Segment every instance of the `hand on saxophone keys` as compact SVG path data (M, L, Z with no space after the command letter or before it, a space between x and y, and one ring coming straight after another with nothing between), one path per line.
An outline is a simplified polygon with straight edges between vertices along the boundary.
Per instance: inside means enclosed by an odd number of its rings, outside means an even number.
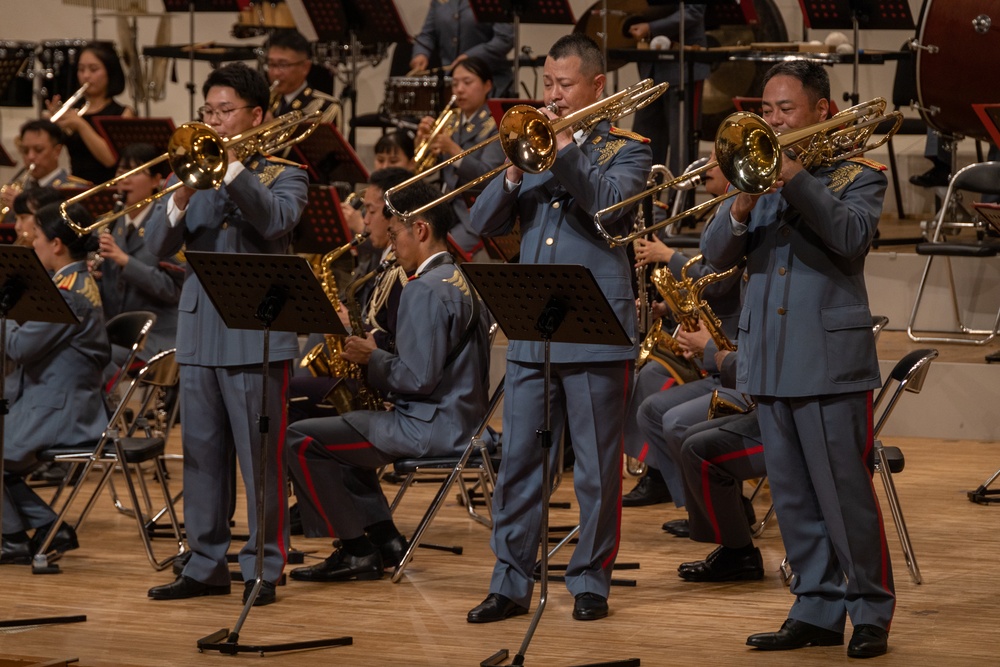
M368 336L363 338L353 335L346 338L343 345L343 358L347 361L361 365L367 365L373 352L377 348L374 337Z
M683 349L685 357L689 359L702 357L706 346L712 338L708 330L699 319L697 328L692 331L686 331L683 327L679 327L674 336Z

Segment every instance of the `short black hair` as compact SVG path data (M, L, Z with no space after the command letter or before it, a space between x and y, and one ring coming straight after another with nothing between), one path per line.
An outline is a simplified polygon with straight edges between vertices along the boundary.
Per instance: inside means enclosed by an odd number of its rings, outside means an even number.
M233 62L212 71L203 84L203 97L207 97L209 90L216 86L233 88L239 97L253 107L260 107L262 111L268 110L270 94L269 85L261 73L249 67L244 62Z
M374 152L376 155L380 153L391 153L394 148L399 148L408 159L413 159L415 152L414 139L408 131L399 131L391 132L381 137L375 145Z
M369 185L376 187L384 194L387 190L398 185L409 178L414 175L412 171L401 167L387 167L373 172L369 178ZM387 219L392 217L391 212L387 206L383 206L383 216Z
M32 131L42 132L48 134L55 144L60 145L64 144L66 139L65 133L59 126L47 119L34 119L26 122L20 127L19 135L22 139L25 132Z
M92 42L80 53L90 52L98 58L106 70L108 80L106 95L111 98L124 92L126 80L121 63L112 43L108 42Z
M18 194L13 203L13 208L16 215L23 215L30 214L51 203L59 203L65 199L65 194L62 190L49 186L40 186L31 188Z
M773 77L781 75L792 77L800 81L813 104L822 99L830 100L830 84L829 75L826 69L818 63L807 60L792 60L778 63L771 67L764 76L762 83L762 90Z
M35 214L36 225L48 240L60 239L67 248L71 258L76 261L85 259L88 253L96 249L98 244L96 238L91 234L79 235L68 226L61 212L59 203L50 203L37 210ZM89 211L80 202L69 206L66 211L69 217L82 226L88 226L93 223L93 219Z
M132 169L155 159L161 155L161 151L157 150L153 145L145 142L134 142L129 144L121 151L118 163L119 168ZM162 160L152 166L149 170L152 174L165 178L170 172L170 168L169 164L166 160Z
M606 67L603 54L596 42L584 33L570 33L557 40L549 50L548 56L555 60L576 56L581 59L581 70L586 76L591 77L605 73Z
M279 29L273 31L269 37L265 45L265 49L269 49L273 47L285 48L310 57L312 53L312 48L310 43L301 33L294 29Z
M411 211L423 206L442 196L440 189L422 181L418 181L392 195L392 203L396 210L403 211ZM449 230L457 223L458 219L451 202L443 202L423 213L418 217L408 220L410 224L420 219L426 220L430 226L433 239L440 241L446 241Z
M462 67L476 76L484 83L493 81L493 75L488 64L481 58L474 56L470 56L463 59L454 65L453 70Z

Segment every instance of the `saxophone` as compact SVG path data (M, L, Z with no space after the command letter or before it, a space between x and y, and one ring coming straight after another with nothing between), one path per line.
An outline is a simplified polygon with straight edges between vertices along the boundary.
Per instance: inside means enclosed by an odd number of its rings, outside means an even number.
M689 332L697 330L700 321L709 333L719 350L736 351L736 346L723 331L721 321L701 295L706 286L730 277L742 269L742 263L735 265L724 272L705 275L696 281L687 276L688 269L703 258L700 254L691 259L682 267L680 279L675 278L669 270L661 267L653 271L652 281L682 328Z
M366 283L389 269L395 264L396 260L394 256L390 254L378 267L350 283L345 291L345 301L353 335L363 338L367 337L361 313L361 306L355 297L357 290ZM355 409L364 410L384 410L384 399L378 392L367 383L366 375L359 364L349 364L349 371L347 377L356 380Z
M327 334L323 343L314 346L301 360L300 367L305 368L315 377L347 377L349 363L342 359L342 337L332 334ZM338 290L332 268L335 261L344 254L364 241L370 233L366 231L361 234L357 234L350 242L327 253L319 261L319 276L324 293L338 312L341 307Z

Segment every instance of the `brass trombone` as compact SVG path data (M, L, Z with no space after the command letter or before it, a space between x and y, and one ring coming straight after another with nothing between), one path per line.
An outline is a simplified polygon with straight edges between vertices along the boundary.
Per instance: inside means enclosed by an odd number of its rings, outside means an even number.
M526 172L536 174L544 172L552 166L556 157L556 136L567 129L590 131L603 120L615 120L635 112L652 102L666 90L667 83L654 84L651 79L645 79L616 93L562 118L551 120L538 110L527 105L514 105L504 114L499 125L499 133L456 155L385 191L382 198L392 214L402 219L414 217L491 179L512 165ZM392 204L391 198L394 193L406 188L474 152L481 150L498 139L507 159L497 167L430 202L412 211L399 212Z
M808 146L797 156L807 169L856 156L885 144L901 126L903 117L899 111L885 113L886 101L882 98L876 98L845 110L826 120L809 126L777 135L761 117L747 112L736 112L724 120L717 133L715 145L717 160L638 194L597 212L594 218L597 233L612 247L629 244L639 237L671 225L681 218L698 214L739 193L762 194L771 188L780 173L782 150L809 141ZM623 236L611 236L600 221L607 214L633 205L640 200L706 172L718 165L734 188L730 191L638 232ZM894 125L875 143L867 144L877 125L894 118Z
M322 110L323 101L316 99L301 110L293 111L237 135L223 138L211 127L201 122L186 123L177 128L170 137L166 153L125 173L92 188L67 200L60 205L60 210L68 226L79 235L88 234L185 186L199 190L205 190L218 187L222 183L228 164L226 150L234 150L241 161L256 153L271 154L298 143L307 137L321 124L327 122L335 111L332 107ZM122 210L105 213L88 226L79 225L67 215L67 208L90 197L99 192L113 188L121 181L151 168L164 160L168 162L178 182ZM299 133L299 125L306 125Z

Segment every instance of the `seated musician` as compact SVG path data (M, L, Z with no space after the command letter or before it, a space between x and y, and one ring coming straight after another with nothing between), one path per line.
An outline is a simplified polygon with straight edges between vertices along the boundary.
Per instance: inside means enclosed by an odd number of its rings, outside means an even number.
M62 202L65 198L65 193L53 187L35 187L17 195L13 202L12 210L15 216L15 228L16 236L15 245L32 246L37 227L35 213L46 204Z
M663 361L671 365L671 369L660 363L647 363L639 370L625 425L625 453L647 464L647 472L632 491L622 497L623 507L644 506L674 501L679 507L684 505L684 488L679 469L669 460L658 460L656 452L665 448L658 423L668 408L663 402L672 400L663 392L685 382L696 380L703 370L693 361L666 354ZM655 234L647 239L637 239L634 244L637 266L665 265L678 279L683 266L695 255L669 246ZM739 280L734 278L707 286L704 296L722 322L727 335L734 336L739 305ZM716 166L703 174L705 189L713 198L724 194L729 184L720 168ZM693 384L683 390L690 397L710 394L715 385L711 381ZM688 268L688 275L696 279L715 271L703 261ZM671 315L662 301L655 301L651 308L651 321ZM650 421L648 429L643 430L640 406L644 406ZM674 398L679 398L679 394L671 393ZM716 159L713 151L709 159Z
M433 156L442 161L454 156L497 134L497 125L487 105L493 77L485 61L477 57L470 56L459 61L452 71L452 90L459 116L432 137L434 125L444 120L426 116L421 121L416 140L421 148L429 141L430 164L436 162ZM456 197L451 201L459 221L450 232L451 241L465 261L489 261L480 236L473 230L469 221L471 203L484 186L471 189L462 197ZM475 179L504 161L504 156L497 141L485 149L468 155L442 170L442 183L450 191ZM423 164L418 164L418 169L425 168Z
M373 338L348 337L344 346L344 358L367 366L367 381L393 405L392 411L354 411L345 415L297 422L288 427L287 465L301 493L304 513L326 526L327 535L340 538L342 546L321 563L291 571L292 579L325 582L380 579L385 567L397 564L406 550L406 541L395 527L375 470L401 457L458 455L485 412L488 399L489 315L454 264L447 250L446 235L454 220L452 207L442 204L407 222L393 216L388 233L401 267L415 274L401 292L398 314L399 333L395 353L377 349ZM410 211L441 195L435 188L419 182L393 196L394 207Z
M20 129L18 145L25 163L28 167L30 175L26 179L22 190L27 191L40 186L49 186L55 188L77 187L89 185L88 181L70 175L59 164L66 136L61 128L47 119L30 120L23 124ZM16 197L16 191L11 194Z
M157 320L139 357L145 361L160 351L174 348L177 329L177 308L184 276L184 266L177 256L161 260L145 247L146 222L151 208L148 204L114 222L99 236L99 253L103 260L99 268L98 280L105 316L107 320L121 313L141 310L156 313ZM129 207L148 198L158 190L169 169L164 161L152 167L122 180L118 186L119 200L124 206ZM151 144L135 143L124 148L119 163L118 173L125 173L157 157L160 153ZM115 345L112 362L120 365L128 351Z
M407 130L399 130L384 135L376 143L374 149L375 156L374 165L376 170L391 167L399 167L413 172L416 167L414 160L414 140Z
M11 319L6 322L6 352L13 369L5 380L7 396L11 399L10 412L4 423L4 459L5 479L2 525L2 563L27 564L44 540L57 514L26 484L24 477L38 466L37 453L57 445L74 446L96 444L107 424L108 417L101 395L101 374L110 357L98 290L86 269L86 254L93 248L94 240L90 235L79 236L66 225L56 203L40 208L36 214L37 226L33 243L36 254L45 268L53 272L53 280L79 322L75 324L28 322L19 325ZM58 552L79 547L72 526L61 524L50 546ZM89 214L81 204L70 206L70 216L84 224L92 222Z
M268 82L273 87L268 111L271 117L277 117L292 111L301 109L314 99L314 91L307 80L312 64L312 50L309 41L295 29L283 29L273 31L266 44L267 57L266 61Z

